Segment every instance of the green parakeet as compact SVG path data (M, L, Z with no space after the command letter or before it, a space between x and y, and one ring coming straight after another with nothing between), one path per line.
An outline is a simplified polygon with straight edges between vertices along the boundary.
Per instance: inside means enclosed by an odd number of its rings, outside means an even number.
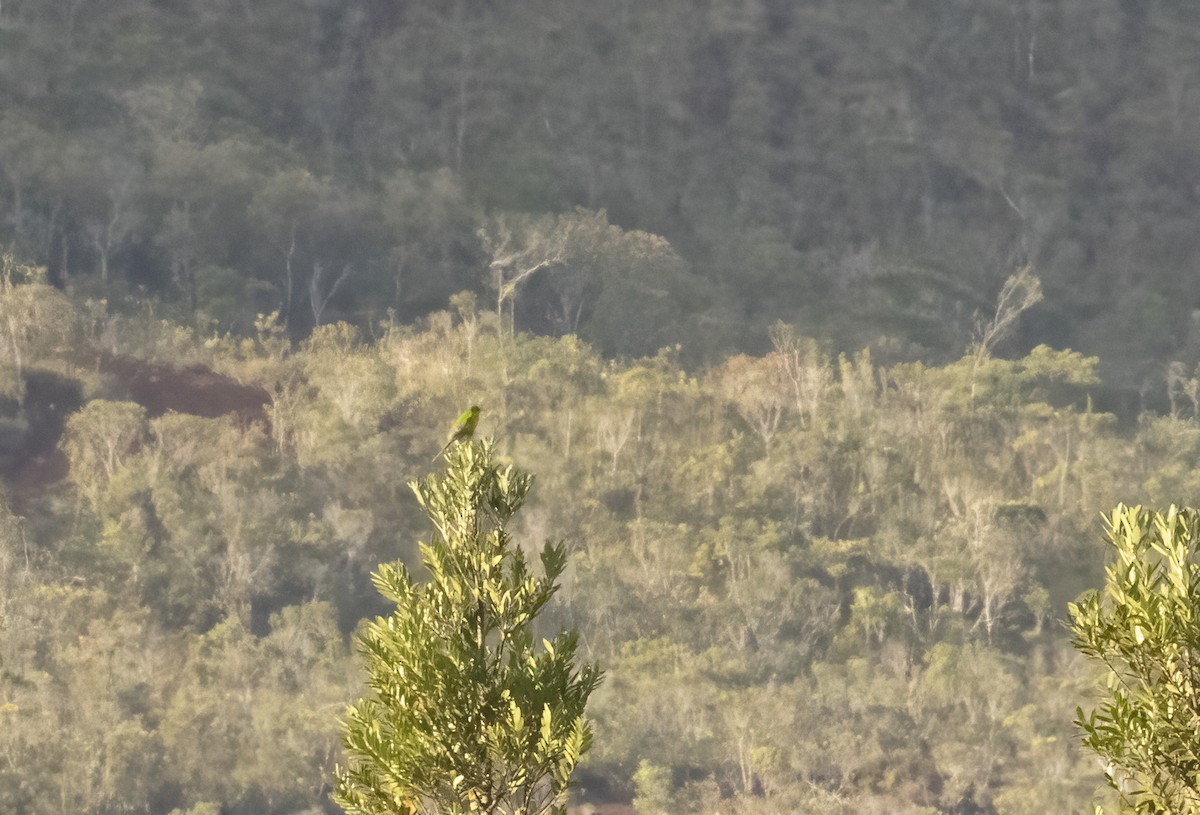
M480 406L473 405L459 416L454 428L451 432L449 439L444 447L433 457L434 461L446 451L454 442L472 437L478 423L481 411Z

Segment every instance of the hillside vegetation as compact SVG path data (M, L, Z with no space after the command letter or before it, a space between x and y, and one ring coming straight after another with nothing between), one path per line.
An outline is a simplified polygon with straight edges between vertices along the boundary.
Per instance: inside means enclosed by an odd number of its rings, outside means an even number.
M580 803L634 805L641 815L690 812L999 815L1088 812L1103 778L1069 723L1095 676L1072 651L1062 622L1068 603L1104 576L1099 514L1117 504L1200 504L1200 314L1195 282L1200 212L1199 4L1118 0L654 0L205 0L2 0L0 7L0 805L17 815L304 815L327 811L339 716L363 681L350 636L362 619L386 611L368 575L396 558L418 571L423 522L404 483L426 474L453 418L475 403L500 456L537 476L517 540L566 540L571 564L545 625L578 628L582 653L609 677L592 701L597 743L581 773Z
M9 471L0 532L0 811L24 813L208 812L289 814L325 806L337 715L362 681L346 638L361 618L384 610L367 577L380 561L418 562L416 544L426 533L405 482L428 472L447 426L463 404L484 405L480 432L538 476L518 540L566 539L572 564L552 617L580 629L584 651L610 674L595 700L596 748L584 774L583 800L630 800L643 812L715 811L760 812L1084 812L1102 779L1078 750L1070 718L1092 686L1061 625L1066 602L1101 579L1103 555L1095 508L1132 496L1154 505L1197 494L1195 405L1126 425L1089 408L1096 360L1043 347L1012 361L975 353L945 366L876 364L868 353L835 357L782 323L772 328L773 351L689 373L668 352L627 362L608 362L580 340L512 334L464 295L456 313L436 312L421 327L379 326L371 339L345 323L322 326L296 345L267 317L254 336L200 335L168 321L110 314L97 302L75 303L13 263L0 296L8 387L2 439L13 450L38 422L22 384L51 379L79 396L60 440L66 478ZM131 402L128 384L96 362L105 354L207 375L270 395L260 414L201 417Z

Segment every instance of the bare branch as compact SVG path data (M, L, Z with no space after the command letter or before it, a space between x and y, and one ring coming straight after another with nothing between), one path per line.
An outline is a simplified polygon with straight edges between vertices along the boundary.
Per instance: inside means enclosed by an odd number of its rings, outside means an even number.
M1010 333L1021 314L1042 300L1043 294L1040 281L1033 273L1031 267L1025 266L1007 279L998 296L995 311L990 322L978 324L972 352L978 361L990 356L996 345Z

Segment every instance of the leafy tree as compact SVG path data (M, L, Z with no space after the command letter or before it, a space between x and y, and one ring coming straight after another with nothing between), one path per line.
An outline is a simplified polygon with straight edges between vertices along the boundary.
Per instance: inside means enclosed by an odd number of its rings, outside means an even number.
M416 586L402 563L383 564L374 577L377 589L397 606L389 616L368 623L359 636L373 694L349 708L343 734L348 764L336 770L335 800L351 813L561 813L572 772L591 744L591 728L584 716L585 705L602 676L592 663L575 669L576 633L564 631L534 647L534 620L558 589L556 582L566 565L565 545L547 543L541 553L544 577L532 575L523 551L514 544L506 528L523 503L533 478L513 467L496 465L491 441L459 445L448 454L446 474L411 484L421 507L436 527L432 542L422 546L422 558L431 575L430 582Z
M662 815L670 811L672 781L670 768L652 764L643 760L634 774L633 779L636 791L634 802L637 811L657 815Z
M24 367L67 347L74 320L70 306L65 297L45 282L45 270L19 263L11 254L2 254L0 258L0 391L6 390L4 383L9 380L19 382Z
M235 616L188 640L187 649L177 657L185 667L163 707L163 716L155 731L162 736L170 773L182 781L187 804L222 800L224 812L300 812L304 802L319 801L321 781L327 777L337 745L336 727L328 713L351 685L350 655L336 626L332 606L316 602L289 606L270 618L270 633L259 638L248 631Z
M94 497L130 455L145 432L145 410L136 403L95 399L69 418L64 446L71 464L72 478L76 479L82 493Z
M1107 780L1139 815L1192 814L1200 811L1200 741L1197 736L1200 677L1196 665L1200 642L1200 552L1200 510L1171 507L1165 513L1120 505L1105 519L1117 559L1108 567L1104 592L1092 591L1070 607L1076 649L1107 667L1109 691L1098 708L1086 714L1079 708L1077 724L1084 730L1084 744L1104 760Z

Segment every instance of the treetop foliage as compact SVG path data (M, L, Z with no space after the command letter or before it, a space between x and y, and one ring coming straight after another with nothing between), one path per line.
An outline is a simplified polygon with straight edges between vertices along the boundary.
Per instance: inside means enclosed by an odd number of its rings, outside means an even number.
M540 553L543 576L532 574L522 548L514 544L506 528L523 503L533 478L511 466L495 465L492 441L461 443L447 454L445 472L410 484L437 534L420 548L430 581L415 585L402 563L382 564L372 577L376 587L395 607L390 616L367 623L358 636L373 694L350 708L342 731L349 765L337 771L336 799L351 813L520 813L561 812L573 770L592 744L591 724L583 717L587 699L600 682L600 671L591 663L576 668L577 633L564 631L534 646L535 619L554 594L566 564L565 545L548 543Z
M1105 520L1116 559L1107 567L1104 591L1091 591L1070 606L1075 648L1105 667L1108 691L1097 708L1087 713L1078 709L1078 723L1084 732L1084 743L1105 762L1105 778L1138 813L1194 813L1200 810L1200 793L1196 772L1200 757L1195 735L1200 721L1196 666L1200 639L1200 510L1172 506L1164 512L1120 505Z

